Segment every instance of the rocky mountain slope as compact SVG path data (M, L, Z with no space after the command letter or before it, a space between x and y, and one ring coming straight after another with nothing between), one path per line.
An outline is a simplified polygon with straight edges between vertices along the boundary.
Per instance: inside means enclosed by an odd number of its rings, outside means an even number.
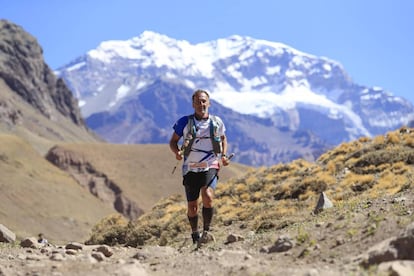
M246 149L235 160L250 165L269 165L294 160L299 156L307 159L316 157L307 146L297 142L295 136L313 136L319 143L313 143L314 152L323 152L324 148L364 136L371 137L402 126L414 118L414 108L412 104L378 87L369 87L353 82L339 62L301 52L284 44L247 37L235 36L193 45L186 41L180 41L157 33L146 31L139 36L123 41L104 41L95 49L59 68L57 72L70 86L81 103L81 109L87 120L87 124L107 140L116 143L167 142L173 119L188 112L185 106L193 90L201 87L211 92L217 114L225 117L224 110L231 110L235 116L228 119L230 125L236 117L236 123L253 126L257 124L257 129L250 130L257 135L250 135L245 132L228 132L235 149ZM136 131L145 125L157 126L157 131ZM286 151L286 148L301 148L305 151ZM285 141L284 145L277 145L281 141ZM279 135L283 131L287 136Z
M13 133L26 139L41 153L45 153L53 143L48 141L97 141L101 140L85 124L76 100L62 79L57 77L44 61L42 49L35 38L18 26L6 20L0 20L0 133Z
M76 99L72 95L71 91L67 88L62 79L58 79L45 62L43 58L43 50L37 42L35 38L16 25L5 20L0 20L0 37L1 47L0 78L14 91L24 100L39 111L43 115L52 120L56 120L56 112L68 117L75 125L84 126L83 120L78 108Z

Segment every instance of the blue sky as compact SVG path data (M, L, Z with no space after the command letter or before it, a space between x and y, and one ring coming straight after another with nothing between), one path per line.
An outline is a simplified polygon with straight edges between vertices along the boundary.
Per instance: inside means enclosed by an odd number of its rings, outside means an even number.
M124 40L140 35L143 31L148 30L164 34L172 38L189 41L193 44L230 36L234 34L283 43L309 54L328 57L341 63L350 76L356 83L367 86L379 86L414 103L414 90L412 85L414 60L413 46L414 34L414 0L276 0L209 0L205 1L183 0L168 1L156 0L141 1L135 0L0 0L0 18L9 20L21 26L27 31L37 38L43 49L46 62L51 68L56 69L77 57L98 46L100 42L107 40Z

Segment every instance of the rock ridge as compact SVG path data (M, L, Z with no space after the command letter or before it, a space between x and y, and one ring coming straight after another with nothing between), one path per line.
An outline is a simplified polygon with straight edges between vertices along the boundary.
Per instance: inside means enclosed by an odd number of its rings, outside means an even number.
M112 205L117 212L132 220L137 218L143 214L144 212L135 202L124 195L120 186L112 180L104 173L99 171L89 162L82 156L76 153L70 151L59 146L53 146L46 155L45 158L54 165L70 174L80 185L88 190L92 194L103 201Z

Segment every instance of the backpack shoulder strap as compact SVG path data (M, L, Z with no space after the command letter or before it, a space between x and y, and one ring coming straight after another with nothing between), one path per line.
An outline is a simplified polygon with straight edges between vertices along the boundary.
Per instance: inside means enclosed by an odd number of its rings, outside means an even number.
M186 136L184 137L183 146L182 144L184 158L185 156L186 158L189 154L191 150L191 148L196 136L196 127L194 121L194 115L192 114L193 115L188 115L188 121L186 126L187 130Z
M222 153L222 149L221 138L219 134L219 123L215 115L210 115L211 120L210 121L210 136L213 148L213 150L216 155Z

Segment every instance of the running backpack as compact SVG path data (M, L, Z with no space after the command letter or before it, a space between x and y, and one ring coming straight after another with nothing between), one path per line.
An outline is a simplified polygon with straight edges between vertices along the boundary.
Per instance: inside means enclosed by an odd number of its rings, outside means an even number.
M197 129L194 120L194 116L193 114L188 116L188 122L186 126L188 130L186 137L184 139L183 146L182 144L184 157L187 157L191 151L191 148L196 136ZM221 153L222 153L222 147L221 138L218 132L219 126L218 120L217 120L216 116L212 115L210 115L210 139L212 143L214 153L217 155Z

